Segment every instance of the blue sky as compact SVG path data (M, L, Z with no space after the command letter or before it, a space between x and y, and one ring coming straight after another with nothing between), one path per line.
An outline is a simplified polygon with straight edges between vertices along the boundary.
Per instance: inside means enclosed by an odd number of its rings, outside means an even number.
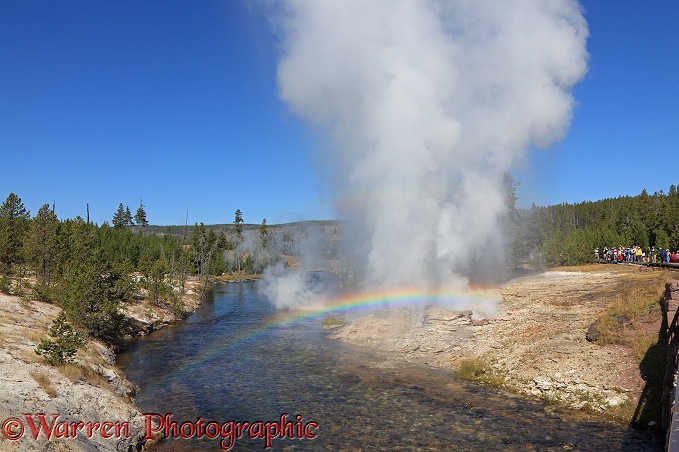
M588 74L573 90L578 103L569 134L564 141L547 149L533 152L526 168L514 174L520 182L519 203L523 206L581 202L641 193L644 188L651 194L662 189L665 193L672 184L679 185L679 2L672 0L641 2L630 0L609 1L589 0L583 2L590 31L588 46L590 57Z
M313 157L314 138L308 128L279 101L276 74L279 45L270 30L265 9L258 3L235 0L114 2L4 0L0 5L0 198L15 191L34 215L42 204L55 202L59 218L85 216L88 202L93 222L110 221L120 202L136 210L142 197L151 224L183 224L188 210L188 222L231 223L238 208L248 223L334 218L332 198L322 175L324 168ZM590 71L573 91L578 103L567 139L545 150L536 150L515 173L521 206L553 204L639 194L644 187L651 193L679 183L679 4L674 0L606 2L591 0L583 2L589 27Z

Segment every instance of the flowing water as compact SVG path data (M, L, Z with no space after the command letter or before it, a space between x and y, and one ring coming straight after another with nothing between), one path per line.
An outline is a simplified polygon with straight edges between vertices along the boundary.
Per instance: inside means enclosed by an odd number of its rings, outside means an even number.
M200 438L187 427L186 437L161 443L161 450L220 450L219 428L229 422L267 423L272 435L283 414L288 414L284 421L285 436L297 437L271 439L272 450L392 450L622 450L662 450L662 438L611 423L593 415L561 409L495 390L457 381L445 373L409 366L388 367L383 359L327 338L319 318L291 323L280 322L281 315L257 294L255 282L217 285L197 312L181 323L164 328L135 343L118 359L130 379L141 387L136 403L143 413L171 414L177 423L215 422L209 431L215 439ZM257 428L253 439L245 430L234 441L231 451L264 450L266 438L257 437ZM312 438L302 438L305 424Z

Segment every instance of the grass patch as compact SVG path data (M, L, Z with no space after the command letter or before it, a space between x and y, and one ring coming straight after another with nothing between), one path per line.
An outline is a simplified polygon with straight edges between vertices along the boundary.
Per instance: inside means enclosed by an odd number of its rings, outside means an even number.
M556 395L545 392L540 395L540 399L544 404L549 405L557 405L561 403L559 399Z
M625 403L611 410L612 416L620 422L644 428L652 421L657 425L661 425L663 382L665 373L667 352L666 345L666 333L662 327L662 317L661 304L665 281L677 276L665 271L660 272L638 272L627 275L616 289L617 294L610 307L599 316L594 327L601 336L596 342L600 344L615 344L628 347L645 383L640 399L637 403ZM653 324L658 327L648 330Z
M596 263L592 263L588 264L567 266L560 266L552 267L549 269L553 271L576 272L593 272L602 271L602 264ZM611 271L613 269L617 271L625 270L629 269L625 266L614 267L606 268L607 271Z
M71 381L74 383L85 382L97 387L106 387L108 384L107 380L101 375L89 367L84 367L74 363L66 363L58 367L59 371Z
M322 320L322 326L326 328L330 328L342 326L346 324L346 321L340 318L336 317L327 317Z
M19 349L12 352L13 357L22 361L25 363L29 364L44 363L44 360L40 356L36 355L32 348L32 350Z
M622 424L631 424L635 414L637 408L636 404L629 400L628 400L610 410L610 414L613 418L613 419Z
M453 376L462 380L471 381L487 385L498 387L504 385L504 380L490 365L485 359L479 357L462 360L460 363L459 369L453 373Z
M26 332L25 337L25 339L34 344L37 344L45 337L46 333L45 331L37 329L30 329Z
M578 401L585 402L585 404L582 409L589 405L589 409L595 409L596 406L600 406L605 405L604 401L601 396L591 393L585 390L576 390L574 394Z
M596 322L596 331L601 335L597 342L601 344L617 344L635 347L638 342L635 338L634 325L642 320L656 320L661 318L661 303L664 290L664 282L672 276L666 272L660 272L650 275L644 272L627 275L614 290L617 294L609 308L599 315Z
M657 345L658 341L658 334L650 333L644 333L630 337L627 341L631 347L633 357L636 363L641 363L653 346ZM664 346L662 352L665 353ZM663 370L664 372L664 365Z
M51 381L49 376L44 372L32 371L30 374L31 376L45 393L52 398L56 396L56 389L53 385Z
M598 413L599 411L596 407L589 402L587 402L579 409L582 411L592 413Z

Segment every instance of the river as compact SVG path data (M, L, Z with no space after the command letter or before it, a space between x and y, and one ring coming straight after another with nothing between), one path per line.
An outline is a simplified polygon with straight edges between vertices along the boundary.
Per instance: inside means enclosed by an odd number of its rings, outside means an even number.
M256 291L256 282L218 284L197 311L184 321L164 328L132 344L117 360L129 379L141 387L136 402L142 413L171 414L178 427L176 439L162 442L160 450L220 450L221 440L234 451L264 450L267 439L259 437L259 426L243 429L239 438L221 429L235 427L235 423L262 424L272 437L284 414L283 427L286 438L270 438L272 450L392 450L598 450L651 451L662 450L662 439L605 420L592 414L561 409L497 390L454 380L449 374L407 365L390 367L379 357L327 338L319 318L288 322ZM189 424L184 431L186 438L181 437L181 423ZM198 438L200 431L211 421L212 425Z

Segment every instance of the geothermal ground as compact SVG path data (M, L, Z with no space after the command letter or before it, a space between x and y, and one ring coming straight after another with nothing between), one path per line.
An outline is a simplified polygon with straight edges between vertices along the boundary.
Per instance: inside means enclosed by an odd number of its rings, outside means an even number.
M586 333L599 314L606 310L619 295L625 281L654 279L661 280L664 276L652 270L635 266L596 265L578 269L552 271L513 280L496 289L502 298L497 315L486 321L472 321L471 312L454 312L435 307L429 308L424 315L398 308L383 310L335 328L330 337L376 351L384 357L383 367L396 367L403 361L454 371L466 360L477 358L489 365L496 384L518 392L537 396L544 400L576 408L586 407L600 412L616 407L636 407L645 385L630 348L620 345L600 345L587 341ZM659 309L647 320L634 326L639 334L658 333L661 321Z
M56 305L31 299L0 294L0 408L0 422L16 418L24 424L24 436L15 442L6 438L8 431L10 435L17 429L3 430L0 439L0 451L23 451L44 450L67 451L116 450L136 450L145 434L143 417L135 407L132 399L137 389L115 365L115 356L111 348L98 341L92 339L78 351L75 362L59 366L50 366L33 351L41 339L47 338L50 325L61 309ZM105 437L97 433L88 436L83 429L75 438L55 435L49 439L41 432L36 440L29 429L25 414L47 414L47 425L53 425L53 415L59 414L57 422L129 423L129 435ZM153 306L146 298L126 305L123 312L128 320L130 337L144 335L175 320L169 310ZM194 290L198 281L192 280L187 283L189 289L183 298L187 311L194 311L199 304ZM33 415L34 423L39 424L39 418Z

